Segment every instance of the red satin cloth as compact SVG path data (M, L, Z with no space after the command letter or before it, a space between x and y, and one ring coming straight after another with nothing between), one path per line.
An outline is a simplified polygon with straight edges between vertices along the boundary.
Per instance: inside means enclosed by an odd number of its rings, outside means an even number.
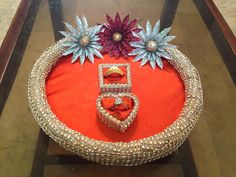
M126 59L122 58L116 59L104 54L104 59L95 59L94 65L87 61L82 65L78 62L71 64L71 55L66 57L62 57L50 73L46 81L46 91L48 102L52 110L61 122L65 124L70 128L77 131L90 138L112 142L122 141L120 142L127 142L150 136L160 132L174 122L180 113L183 107L185 99L184 90L184 85L179 75L169 63L164 60L164 71L158 68L153 71L149 65L140 68L140 62L132 62L132 58ZM131 62L132 92L139 98L140 104L138 115L130 127L123 134L105 126L97 117L96 110L96 100L99 94L98 77L98 64L103 63L126 63Z

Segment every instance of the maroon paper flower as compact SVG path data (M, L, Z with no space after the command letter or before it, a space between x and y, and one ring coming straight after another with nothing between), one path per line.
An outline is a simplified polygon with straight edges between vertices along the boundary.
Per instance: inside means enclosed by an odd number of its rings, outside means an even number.
M99 32L98 35L100 39L99 41L103 47L103 51L108 53L111 57L115 57L118 58L121 56L127 57L129 52L133 51L132 45L131 47L130 42L135 42L139 41L139 38L134 36L132 32L138 33L142 30L136 27L137 22L137 18L129 22L129 13L121 22L121 19L119 13L117 13L114 20L107 14L107 16L106 14L107 23L102 26L102 32Z

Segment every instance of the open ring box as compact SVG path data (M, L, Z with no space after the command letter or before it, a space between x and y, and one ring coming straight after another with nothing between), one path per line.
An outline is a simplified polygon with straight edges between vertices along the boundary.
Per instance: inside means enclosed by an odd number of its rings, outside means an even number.
M116 91L117 93L124 92L130 92L132 86L131 81L130 64L125 63L121 63L119 64L100 64L98 69L99 71L99 83L100 93L104 93L111 92L115 93ZM104 77L106 73L106 71L110 68L115 66L122 70L124 74L122 79L117 81L110 81Z
M132 88L131 79L130 64L126 63L122 63L118 64L100 64L98 67L99 83L100 93L102 93L98 98L96 102L97 112L98 110L98 116L102 121L103 123L112 128L121 132L125 132L125 131L133 122L137 115L139 105L139 101L137 97L131 93L131 86ZM110 77L106 74L113 68L114 68L121 72L117 77ZM116 104L117 101L121 103ZM114 72L113 74L118 74Z

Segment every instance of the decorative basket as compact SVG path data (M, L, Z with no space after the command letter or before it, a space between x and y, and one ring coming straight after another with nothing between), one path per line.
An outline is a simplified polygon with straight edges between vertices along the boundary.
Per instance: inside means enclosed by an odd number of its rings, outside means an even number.
M88 160L107 165L118 165L131 166L146 163L158 159L171 153L177 149L185 140L196 123L203 107L203 100L202 89L199 76L197 70L190 62L188 58L177 49L167 49L173 60L167 60L175 69L179 74L185 85L185 101L184 106L179 116L176 121L161 132L152 136L138 140L127 142L108 142L92 139L85 136L79 132L69 128L57 118L50 108L45 91L45 81L50 71L56 62L60 59L61 55L65 48L61 45L64 39L57 42L46 50L39 58L35 64L30 75L28 86L28 94L29 104L34 117L42 129L47 134L55 141L66 149L71 151Z

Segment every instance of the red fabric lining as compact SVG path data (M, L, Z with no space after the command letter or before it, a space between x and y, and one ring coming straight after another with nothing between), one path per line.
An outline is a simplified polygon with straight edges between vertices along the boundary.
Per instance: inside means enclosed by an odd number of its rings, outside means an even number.
M118 141L125 142L136 140L150 136L160 132L175 121L182 109L185 100L183 83L179 75L169 63L164 60L164 71L158 68L153 71L149 65L140 68L140 62L132 62L132 58L127 59L121 58L119 59L111 58L107 55L104 55L104 59L95 59L95 63L92 64L87 61L81 66L79 62L71 64L71 55L66 57L62 57L58 62L49 75L46 81L46 91L48 102L52 110L58 118L61 121L68 126L68 127L77 131L88 137L99 140L114 142ZM132 92L139 98L140 104L138 115L132 125L127 129L125 133L121 133L109 128L101 122L101 120L97 118L95 102L99 94L98 81L98 64L103 63L126 63L130 62L131 66L132 88Z

